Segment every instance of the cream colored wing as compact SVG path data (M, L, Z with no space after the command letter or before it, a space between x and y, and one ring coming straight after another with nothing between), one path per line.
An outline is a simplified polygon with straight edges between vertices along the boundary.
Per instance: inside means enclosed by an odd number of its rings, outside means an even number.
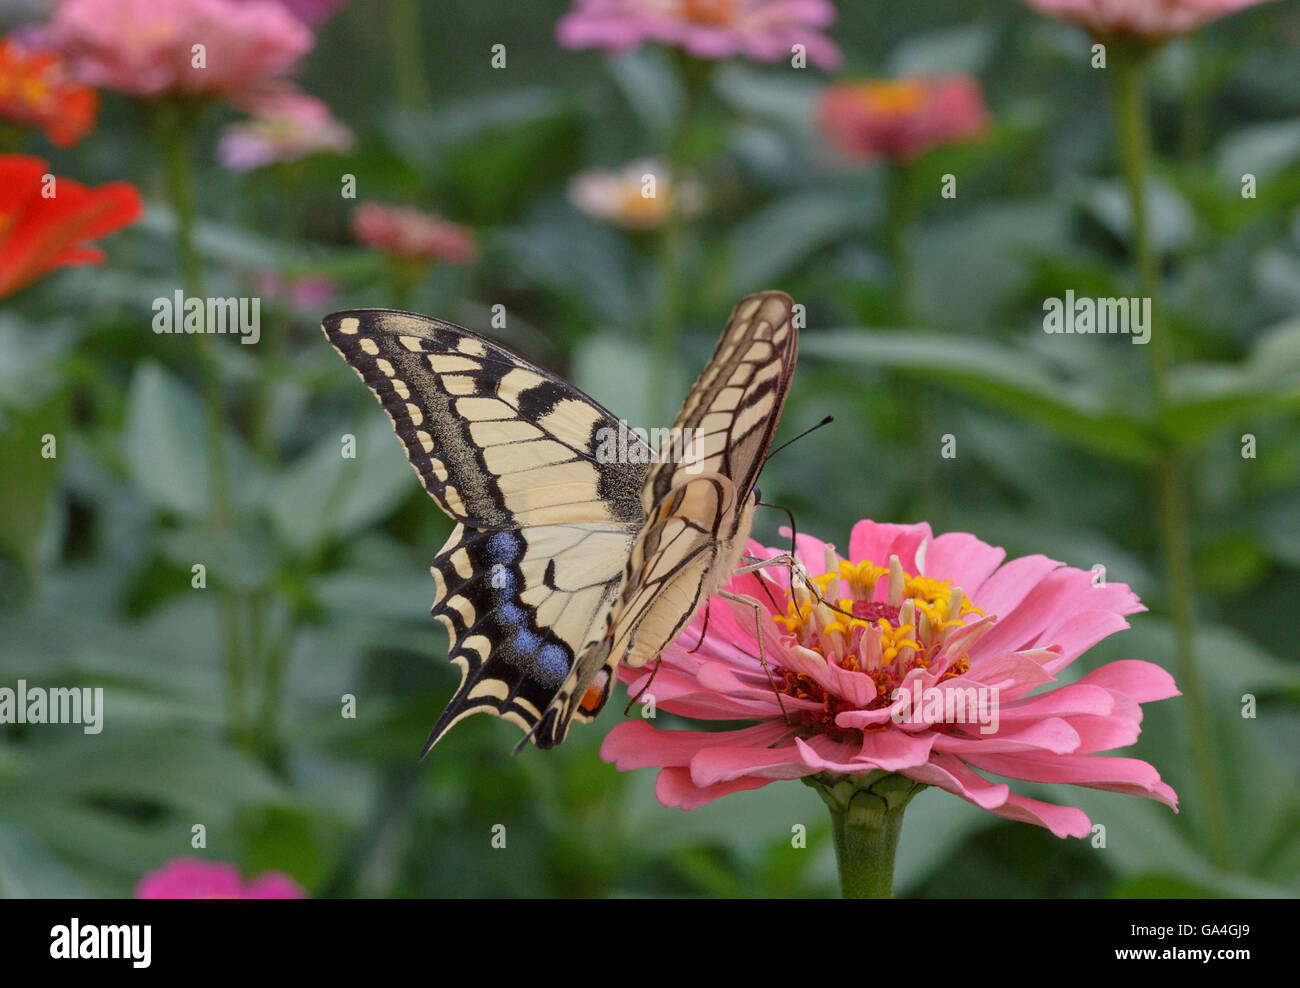
M575 712L594 715L606 701L619 660L638 666L658 655L681 631L703 603L728 580L748 539L757 478L781 413L797 359L797 339L792 300L781 292L767 292L745 297L734 310L713 357L690 392L672 430L681 440L681 459L661 458L651 469L641 493L647 520L633 544L615 606L607 612L605 632L595 644L583 650L532 735L541 747L560 743Z

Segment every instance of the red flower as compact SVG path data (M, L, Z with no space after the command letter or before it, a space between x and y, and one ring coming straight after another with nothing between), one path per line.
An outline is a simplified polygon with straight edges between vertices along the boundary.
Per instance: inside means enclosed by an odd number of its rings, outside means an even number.
M73 145L94 128L99 96L94 89L72 79L61 57L52 52L26 49L10 38L0 38L0 118L41 129L53 144L63 147Z
M105 255L100 249L86 245L87 241L107 235L138 220L144 213L138 191L126 182L110 182L92 189L69 179L49 175L46 161L26 155L0 155L0 298L13 293L49 271L62 267L103 262Z

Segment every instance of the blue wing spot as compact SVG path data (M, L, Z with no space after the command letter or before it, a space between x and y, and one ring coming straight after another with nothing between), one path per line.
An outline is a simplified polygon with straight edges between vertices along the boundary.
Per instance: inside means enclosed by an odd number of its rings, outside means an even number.
M488 554L492 561L504 565L510 565L517 560L519 553L519 543L516 536L508 532L497 532L490 539L488 545Z
M521 627L516 630L513 644L516 650L525 655L531 655L539 650L543 646L543 641L540 636L526 628Z
M564 649L554 644L546 644L539 651L537 657L538 668L545 676L555 682L561 682L567 676L569 669L568 655Z
M523 624L526 618L524 611L516 604L512 602L507 602L499 607L498 612L508 624L516 626Z

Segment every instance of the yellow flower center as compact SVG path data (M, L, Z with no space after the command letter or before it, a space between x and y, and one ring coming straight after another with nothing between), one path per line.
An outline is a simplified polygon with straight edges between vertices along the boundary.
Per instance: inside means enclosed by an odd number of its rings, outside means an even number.
M641 182L626 183L618 202L617 214L621 222L628 226L640 229L659 226L669 214L672 203L668 189L661 182L661 187L655 196L644 196Z
M811 650L839 668L869 675L876 685L876 696L865 709L878 709L892 704L894 692L913 669L928 669L955 631L983 614L952 581L905 573L896 555L885 567L868 560L857 565L840 560L834 569L811 579L818 592L796 585L787 604L787 615L776 618L800 646ZM786 695L822 703L821 712L799 711L803 725L841 739L858 733L835 725L837 713L863 708L827 691L814 677L777 666L773 671L777 689ZM968 671L969 661L965 654L947 664L938 678L943 681ZM875 600L880 581L888 580L885 600Z
M891 116L905 116L916 111L924 102L927 88L919 81L914 79L865 81L853 84L851 91L866 111L876 115Z

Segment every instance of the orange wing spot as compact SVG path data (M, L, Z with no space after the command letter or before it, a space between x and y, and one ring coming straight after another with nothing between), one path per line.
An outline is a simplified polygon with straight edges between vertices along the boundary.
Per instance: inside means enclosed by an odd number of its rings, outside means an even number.
M584 713L593 713L600 704L604 695L609 674L603 669L598 675L596 680L587 689L579 706Z

